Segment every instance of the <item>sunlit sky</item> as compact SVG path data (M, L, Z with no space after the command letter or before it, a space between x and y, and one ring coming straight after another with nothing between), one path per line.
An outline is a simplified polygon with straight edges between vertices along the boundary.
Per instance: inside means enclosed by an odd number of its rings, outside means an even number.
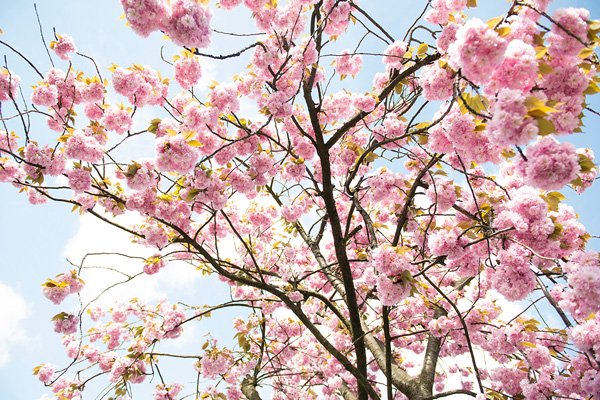
M65 303L65 307L54 306L41 295L40 285L44 280L69 268L67 259L78 264L86 252L115 250L134 251L144 255L143 250L131 246L128 237L88 217L80 218L65 205L48 203L41 206L30 206L25 196L9 185L0 184L0 255L0 394L0 398L14 400L40 399L47 390L31 373L33 367L43 362L64 366L68 360L64 357L59 335L53 333L50 317L75 303ZM161 45L167 60L179 51L158 32L145 39L134 34L119 17L122 13L118 0L40 0L37 5L46 42L52 40L52 29L73 36L80 52L94 58L105 76L109 75L107 68L114 63L125 66L135 63L150 65L169 77L172 69L160 57ZM0 39L11 44L26 55L42 72L51 67L40 36L32 0L0 0L0 27L4 32ZM128 294L138 291L150 301L155 301L164 296L182 298L198 303L227 299L227 291L212 281L182 267L166 275L139 283ZM402 30L417 11L412 0L364 0L359 2L396 35L402 37ZM565 192L591 234L600 234L600 189L598 185L580 196L566 188ZM236 312L225 312L203 326L191 329L182 344L198 346L207 331L226 341L231 339L231 318ZM228 62L203 61L204 78L198 87L201 95L212 78L219 81L229 80L249 59L243 58ZM213 25L219 31L254 32L248 12L239 10L232 14L217 11ZM29 86L37 82L37 77L17 56L5 47L0 46L0 56L6 55L9 68L21 78L27 98ZM600 157L599 118L587 118L585 132L570 138L579 147L592 147ZM209 52L220 54L234 52L253 40L215 35ZM365 64L365 70L354 80L345 81L352 89L367 90L371 83L372 72L383 71L383 65L378 61ZM479 15L486 19L498 15L510 6L505 0L479 0L483 5ZM590 9L594 18L600 18L600 1L594 0L554 1L554 7L576 6ZM33 125L32 134L42 142L53 139L55 135L42 123ZM150 110L141 109L137 115L143 126L154 117ZM92 72L91 62L76 56L77 68ZM54 57L57 67L66 68L67 64ZM147 151L148 143L140 142L140 151ZM594 98L592 106L600 110L600 102ZM124 261L113 258L102 262L119 263ZM126 296L124 292L117 292L108 297ZM170 94L176 93L174 84Z

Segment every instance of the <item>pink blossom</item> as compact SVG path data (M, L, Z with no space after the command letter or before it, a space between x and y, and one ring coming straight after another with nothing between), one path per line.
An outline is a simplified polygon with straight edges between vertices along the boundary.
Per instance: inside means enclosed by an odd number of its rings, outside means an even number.
M534 273L530 269L529 264L530 264L528 252L520 246L516 245L512 245L506 250L502 250L498 252L498 260L500 264L492 274L491 279L493 287L500 293L510 300L521 300L527 296L535 287L537 283Z
M242 2L242 0L219 0L219 6L225 9L232 9L241 4Z
M545 201L539 196L539 192L529 186L524 186L511 193L511 200L507 202L503 210L499 212L494 222L495 226L500 229L514 227L517 233L517 237L527 242L527 244L539 247L543 242L555 229L554 225L548 214L548 207Z
M449 230L444 229L440 229L432 234L430 236L428 246L433 255L440 256L447 256L448 260L457 259L463 256L465 252L465 248L463 247L467 242L465 235L461 235L461 230L454 228Z
M99 121L102 117L104 113L104 111L102 107L95 103L87 103L84 108L84 110L85 116L91 120L95 121Z
M553 15L553 20L560 25L553 24L552 29L547 38L549 45L548 51L551 56L560 59L577 56L580 51L585 47L583 43L587 43L587 38L588 28L587 21L590 17L589 11L585 9L568 7L556 10Z
M56 87L52 85L42 85L35 88L32 94L32 103L39 106L45 106L49 107L55 105L58 100L58 91Z
M133 122L130 113L130 111L121 106L112 106L105 110L104 114L100 122L109 130L115 131L116 133L121 134L126 132L132 128Z
M362 57L359 55L353 55L347 50L343 50L340 54L336 59L334 63L335 69L337 73L343 76L348 75L355 77L360 71L362 67Z
M109 375L109 380L112 382L117 382L122 379L126 374L128 377L128 381L135 384L143 382L145 380L146 368L144 361L126 357L117 357L113 363Z
M396 247L386 244L378 247L371 252L369 263L379 274L389 276L399 276L405 271L416 272L414 267L410 263L411 261L410 254L406 252L407 248Z
M393 306L397 304L405 298L409 296L410 292L410 284L402 281L398 283L395 283L390 279L384 275L379 275L377 279L377 291L379 299L382 305L387 306Z
M526 99L520 90L503 89L498 94L492 108L492 112L493 116L488 125L488 129L494 142L501 146L524 145L537 136L538 132L537 124L535 120L527 115L528 109L525 103Z
M8 100L15 97L17 92L18 87L20 82L20 77L11 73L8 69L2 67L0 70L0 102Z
M237 89L235 85L230 83L226 83L224 84L220 84L214 88L211 92L209 97L210 99L211 105L221 112L237 112L239 109L239 100L237 94Z
M43 189L35 188L32 187L27 190L27 194L29 203L33 205L43 204L47 202L48 198L43 194L47 192Z
M460 27L458 24L453 23L447 25L443 28L442 32L436 40L436 46L438 50L442 53L446 53L451 45L456 39L456 34Z
M283 207L281 211L281 214L284 219L288 222L294 222L298 220L302 215L304 213L304 209L301 205L297 204L293 204L295 205L288 205Z
M167 17L167 8L164 0L120 0L125 12L125 15L133 30L140 35L145 37L154 31L162 28L163 22Z
M172 171L182 173L187 173L193 168L199 156L196 148L188 145L183 135L176 135L174 136L167 136L160 138L156 141L156 151L157 155L156 164L158 169L162 171Z
M210 20L212 15L210 10L194 0L175 0L171 2L171 11L168 22L164 27L169 36L176 45L197 48L206 48L210 43Z
M157 385L154 394L154 400L175 400L180 392L184 387L180 384L175 383L175 384L166 385L162 384Z
M360 111L366 112L370 112L373 111L376 105L376 100L373 96L365 95L356 95L353 99L353 105Z
M453 206L456 201L456 193L454 184L452 181L444 180L437 180L434 184L430 184L429 188L427 189L426 194L435 206L436 212L441 213L445 212Z
M231 356L227 353L216 350L205 354L202 358L200 362L202 375L208 379L214 379L218 376L228 371L230 367L231 360Z
M65 147L65 153L68 158L73 159L77 159L88 162L97 162L101 160L104 154L104 150L101 144L92 136L88 135L83 131L79 130L75 130L71 136L67 140Z
M280 91L272 93L269 95L265 105L271 114L276 118L284 118L292 116L292 105L290 97L284 92Z
M68 178L69 186L77 193L85 192L91 189L92 179L90 172L86 169L82 168L77 168L68 172Z
M400 41L396 41L388 46L384 52L383 62L388 68L393 69L401 70L403 67L404 56L408 49L406 42Z
M525 164L525 181L532 186L546 190L554 190L559 189L577 177L580 170L578 162L579 158L573 145L569 143L560 143L550 136L542 138L532 145L527 148L526 154L527 160Z
M191 57L181 57L175 62L173 66L175 79L183 89L190 89L194 85L199 82L201 75L201 67L199 62L198 57L193 56Z
M128 166L127 170L122 173L125 178L126 178L128 187L134 190L143 190L147 189L155 183L157 179L157 175L154 171L154 166L153 162L149 160L138 162L134 162Z
M82 89L82 94L84 101L89 102L101 102L104 98L106 90L104 84L98 80L87 83Z
M570 335L574 343L580 350L585 351L592 350L597 353L600 351L600 317L596 316L593 316L581 324L576 326L570 331Z
M330 35L335 36L342 34L346 30L348 26L350 16L351 8L350 4L347 2L336 2L329 0L324 5L324 9L327 10L328 20L327 26L325 28L325 32Z
M460 69L465 76L476 84L484 84L489 80L491 73L502 63L505 50L507 46L506 41L479 19L470 19L456 32L456 41L450 45L448 52L450 65L455 69Z
M59 41L52 42L51 47L59 58L63 60L67 61L71 59L71 55L69 53L77 52L77 49L72 38L68 35L63 34L61 35L57 35Z
M447 4L446 0L433 0L431 3L431 9L429 9L425 15L425 20L433 24L440 25L445 25L448 21L449 16L451 12Z
M528 92L535 86L539 68L535 50L532 45L526 43L518 39L509 42L502 62L495 70L489 82L486 87L486 92L491 94L502 89L510 89L519 90L523 92Z
M161 270L165 265L165 263L164 259L160 257L160 253L155 255L145 260L143 269L146 274L150 275L155 274Z
M453 92L453 74L449 69L440 67L438 63L422 68L420 77L419 78L419 84L423 90L423 96L428 100L445 100L451 97Z
M75 271L72 271L58 275L55 279L48 279L42 286L43 295L55 304L59 304L70 294L78 293L83 287L83 281L79 277Z
M60 313L53 318L54 324L54 331L58 333L69 334L77 332L78 327L79 323L79 319L76 315L68 313Z
M113 74L113 85L116 92L127 97L130 103L140 107L148 105L162 105L166 96L168 95L168 82L162 79L160 73L148 66L135 66L125 69L120 67L116 68Z
M38 378L42 383L47 384L48 384L54 379L56 367L49 365L45 364L40 367L40 368L37 373Z

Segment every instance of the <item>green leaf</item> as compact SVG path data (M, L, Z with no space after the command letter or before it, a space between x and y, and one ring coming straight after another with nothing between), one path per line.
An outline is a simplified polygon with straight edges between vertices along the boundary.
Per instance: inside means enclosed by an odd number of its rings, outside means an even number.
M155 133L158 128L159 123L160 125L161 119L156 118L156 119L151 120L150 125L147 129L148 132Z
M592 95L597 93L600 92L600 87L594 81L590 81L590 83L587 88L584 92L585 94Z
M589 159L586 155L582 154L579 154L579 164L581 168L581 172L588 172L596 168L596 166L591 159Z
M556 130L554 123L552 121L542 118L538 118L537 121L539 131L539 135L544 136L554 133Z

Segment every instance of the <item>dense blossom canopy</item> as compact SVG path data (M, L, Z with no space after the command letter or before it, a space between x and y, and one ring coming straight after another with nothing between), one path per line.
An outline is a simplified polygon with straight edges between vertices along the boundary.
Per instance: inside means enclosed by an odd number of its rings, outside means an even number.
M173 58L171 77L148 65L102 66L90 75L76 70L83 59L70 35L58 34L49 46L61 61L51 68L41 68L24 112L19 95L19 71L1 67L0 181L17 187L34 204L57 200L128 232L134 241L150 248L152 255L139 261L138 275L165 274L179 262L190 263L199 273L217 275L230 291L232 301L220 304L184 304L173 298L149 305L136 298L120 298L111 306L82 303L51 318L72 363L65 368L42 364L33 371L58 400L80 399L92 380L109 382L110 398L135 399L136 386L153 379L154 400L197 399L310 399L432 399L444 397L487 399L600 398L600 256L586 247L590 236L561 191L585 192L597 177L593 151L571 145L569 136L582 130L584 114L596 112L586 104L586 96L599 92L598 55L600 25L583 8L550 9L548 0L514 0L505 14L487 21L469 16L477 0L435 0L423 3L423 12L403 37L381 25L369 14L368 1L326 0L223 0L219 2L188 0L121 0L127 24L142 37L159 30L181 49ZM229 307L239 307L234 345L221 338L200 338L188 352L162 352L163 343L177 340L189 326ZM212 15L249 9L258 34L240 36L249 46L210 53ZM85 291L86 265L82 263L43 283L43 294L56 305ZM245 58L248 66L225 82L206 83L199 93L205 60ZM194 384L166 371L159 361L172 360L198 377ZM48 133L37 137L23 118L45 118ZM139 138L151 138L152 153L135 153ZM550 326L534 315L531 303L552 315ZM132 224L123 223L120 214L134 215ZM136 159L118 158L123 147ZM371 87L357 91L359 78Z

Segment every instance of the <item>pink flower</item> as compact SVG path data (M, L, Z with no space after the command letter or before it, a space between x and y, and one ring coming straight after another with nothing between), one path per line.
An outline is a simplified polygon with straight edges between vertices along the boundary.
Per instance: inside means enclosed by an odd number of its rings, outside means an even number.
M453 92L453 74L449 69L440 67L438 63L433 64L425 67L421 70L421 74L419 78L419 84L423 90L423 96L428 100L445 100L451 97Z
M588 28L587 21L590 17L589 11L585 9L570 7L556 10L553 15L553 19L561 26L554 24L547 38L549 45L548 51L551 56L560 59L577 56L580 51L585 47L581 42L586 43L587 39Z
M298 204L293 204L295 205L287 205L283 207L282 206L281 213L282 217L288 222L292 222L296 221L303 215L304 211L304 207Z
M158 384L154 393L154 400L175 400L180 392L183 388L183 386L179 384L169 384L171 385Z
M360 72L362 65L362 57L358 55L351 55L348 49L341 52L340 57L337 57L334 63L335 69L337 73L343 76L350 75L354 77Z
M552 221L548 216L548 207L546 203L539 195L538 191L528 186L524 186L511 193L511 200L506 203L505 207L498 215L494 221L494 226L501 229L511 227L515 228L517 238L526 241L528 245L538 247L542 244L555 229Z
M120 67L116 68L113 74L113 85L116 92L127 97L130 103L140 107L147 105L162 105L164 101L164 97L168 96L168 86L167 81L163 80L158 72L148 66L135 66L125 69Z
M67 334L71 334L77 332L78 325L79 323L79 319L76 315L68 313L63 312L53 317L54 325L54 331L58 333Z
M525 182L530 185L545 190L554 190L559 189L577 177L580 167L578 162L579 158L573 145L569 143L560 143L550 136L542 138L536 143L528 147L526 153L527 161L525 164Z
M19 76L13 74L6 68L2 67L0 70L0 101L6 101L15 96L20 82Z
M199 62L198 57L193 56L191 57L181 57L175 62L173 66L174 70L174 74L175 80L179 83L181 87L185 89L189 89L199 81L201 77L201 67Z
M43 204L47 202L48 198L44 195L45 191L42 189L28 188L27 193L28 199L31 205Z
M127 186L134 190L145 190L152 186L156 182L157 178L156 174L154 171L154 164L150 161L146 160L139 163L135 162L129 165L127 169L123 174L127 181Z
M354 107L361 111L366 112L370 112L374 110L376 105L376 101L374 97L367 95L355 95L353 99L353 103Z
M218 376L228 371L231 367L231 357L228 353L224 352L220 352L216 349L210 353L206 353L202 358L200 362L202 375L208 379L214 379Z
M101 160L104 154L104 150L101 144L92 136L86 135L82 130L75 130L71 136L67 140L65 147L65 153L68 158L81 160L87 162L97 162Z
M225 9L232 9L237 6L241 4L242 0L219 0L218 5L219 3L219 6Z
M535 287L537 283L535 275L529 268L530 261L528 252L520 246L516 245L511 245L508 249L499 251L497 255L500 264L492 274L491 279L493 288L510 300L521 300L527 296Z
M438 180L431 184L427 190L426 194L431 201L436 205L436 213L442 213L446 211L452 207L456 201L456 194L454 185L453 181L443 180Z
M91 172L83 168L77 168L68 172L68 178L69 186L77 193L84 192L90 190L92 182Z
M182 135L176 135L174 136L167 136L160 138L156 141L156 150L157 154L156 163L158 169L162 171L172 171L184 174L190 171L194 166L199 156L197 148L188 145L185 139Z
M46 106L48 107L53 106L57 103L58 99L58 91L56 87L52 85L43 85L35 88L32 94L32 103L39 106Z
M67 61L71 59L71 57L69 53L73 53L77 51L77 49L72 38L70 36L62 34L64 35L57 35L58 41L51 42L50 46L54 51L59 58L63 60Z
M514 39L508 45L502 63L496 68L489 82L486 87L486 93L492 94L502 89L510 89L519 90L522 92L529 92L535 85L538 74L539 67L537 62L535 49L530 45L518 39Z
M168 22L164 27L169 36L176 45L197 48L206 48L210 43L210 20L212 15L210 10L194 0L175 0L171 2L171 12Z
M447 52L450 46L456 39L456 34L460 26L453 23L454 24L449 24L443 28L442 32L436 40L436 46L440 52L445 53Z
M407 282L403 282L395 283L384 275L379 275L377 279L377 291L379 299L382 305L387 306L393 306L399 303L400 301L409 296L411 287Z
M408 49L406 42L400 41L396 41L388 46L384 52L383 62L388 68L393 69L401 70L403 67L404 56Z
M105 110L104 114L100 122L109 130L115 131L116 133L121 134L126 132L131 129L133 123L132 119L130 115L130 111L121 106L112 106Z
M121 3L124 9L126 18L134 31L140 35L145 37L154 31L162 28L163 22L167 17L167 8L164 0L121 0Z
M163 258L161 258L159 254L157 254L145 260L143 269L146 274L150 275L155 274L161 270L165 265L165 262Z
M280 91L276 91L269 95L265 105L271 114L276 118L284 118L292 116L292 104L290 100L290 96L284 92Z
M455 42L451 44L448 50L449 60L450 65L455 69L460 69L465 77L477 84L483 84L488 81L493 71L501 64L507 44L506 41L479 19L471 19L464 24L457 32Z
M54 378L55 372L55 368L54 366L43 364L39 369L37 373L38 378L41 382L45 384L49 384Z
M87 118L93 121L99 121L102 117L104 113L104 111L102 107L95 103L87 103L84 108L84 113Z
M527 115L528 109L525 103L526 97L520 90L502 89L498 94L493 106L492 111L493 116L488 125L491 139L500 146L524 145L537 136L538 130L536 121Z
M217 109L221 112L237 112L239 108L239 100L237 94L237 89L235 85L230 83L224 83L216 86L211 92L209 97L210 99L211 105Z

